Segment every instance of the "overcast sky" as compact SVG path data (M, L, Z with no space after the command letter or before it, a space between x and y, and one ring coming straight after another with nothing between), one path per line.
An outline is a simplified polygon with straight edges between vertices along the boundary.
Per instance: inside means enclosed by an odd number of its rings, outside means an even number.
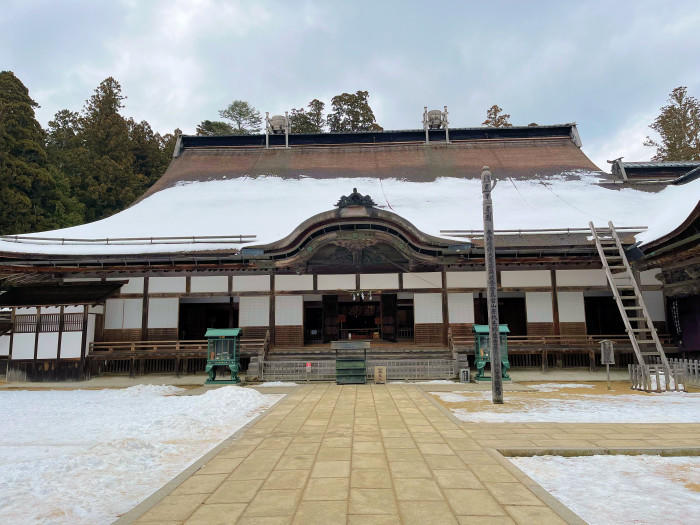
M178 127L191 134L200 120L218 118L217 111L234 99L245 99L263 112L279 113L317 98L327 101L336 94L367 89L378 121L385 129L420 128L423 106L449 107L451 127L479 126L492 103L501 105L515 124L577 122L586 154L607 171L605 160L625 155L626 160L647 160L653 152L641 145L651 122L673 88L684 84L692 95L700 98L700 5L699 1L501 2L322 1L246 2L206 0L36 1L4 0L0 13L0 69L13 70L41 106L36 115L44 126L60 108L79 110L101 80L111 75L119 81L127 98L124 114L150 123L157 131L166 132Z

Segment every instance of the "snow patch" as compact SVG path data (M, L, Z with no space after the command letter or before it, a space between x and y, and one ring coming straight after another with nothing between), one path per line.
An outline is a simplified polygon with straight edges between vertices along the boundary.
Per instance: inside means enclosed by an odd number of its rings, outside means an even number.
M259 387L294 387L299 386L297 383L293 382L276 381L273 381L269 382L265 382L254 386Z
M193 462L282 397L278 395L264 395L252 389L230 386L210 390L201 395L179 395L184 389L163 385L140 385L125 389L107 390L0 391L0 420L3 424L0 440L0 485L3 489L3 523L66 523L75 524L110 523L155 491Z
M639 394L625 395L569 394L551 398L531 398L532 394L506 392L504 405L475 405L476 410L461 408L451 409L455 416L464 421L475 422L548 422L571 423L581 422L602 423L700 423L700 394L670 392L650 395ZM447 403L458 403L491 401L491 392L487 391L477 392L430 392Z
M510 458L514 464L591 525L605 525L679 523L692 523L697 519L700 508L700 492L691 488L700 486L700 457L625 456L621 455L600 456L574 457L542 456Z
M558 391L562 389L594 388L594 386L589 384L565 383L541 383L543 384L532 385L530 386L540 392L551 392Z

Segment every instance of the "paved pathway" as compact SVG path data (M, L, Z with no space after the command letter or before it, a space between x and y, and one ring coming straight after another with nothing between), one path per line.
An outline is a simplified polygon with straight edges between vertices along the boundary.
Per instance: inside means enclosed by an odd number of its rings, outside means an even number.
M445 525L458 523L481 524L551 524L583 522L501 456L493 449L560 449L700 447L700 424L677 425L549 424L479 424L458 422L428 394L423 386L403 384L348 386L320 384L295 389L178 487L166 486L165 491L173 489L136 520L140 524L309 524L388 524Z

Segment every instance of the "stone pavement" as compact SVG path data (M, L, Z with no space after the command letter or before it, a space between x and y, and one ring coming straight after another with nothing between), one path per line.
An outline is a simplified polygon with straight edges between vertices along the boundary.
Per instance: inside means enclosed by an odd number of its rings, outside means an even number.
M553 449L559 451L618 449L700 448L700 424L649 425L517 423L492 424L459 422L427 393L431 385L404 384L341 386L326 383L293 388L286 397L238 435L184 482L169 484L122 519L118 523L159 524L324 524L344 523L355 524L535 524L584 523L579 518L511 464L499 452Z

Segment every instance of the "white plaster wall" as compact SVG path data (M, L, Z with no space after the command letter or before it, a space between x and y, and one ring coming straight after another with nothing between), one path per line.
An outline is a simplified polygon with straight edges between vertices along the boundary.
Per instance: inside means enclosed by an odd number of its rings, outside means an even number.
M15 333L13 336L12 360L27 359L34 359L34 353L35 333Z
M275 326L299 326L303 325L303 296L283 295L285 296L276 296L275 301Z
M124 309L124 299L107 299L106 304L105 322L104 325L105 329L123 329Z
M105 329L134 329L141 328L142 314L143 304L142 299L108 299L106 302L105 325Z
M269 326L269 296L254 296L248 297L244 296L240 297L239 316L239 326L243 327L250 326Z
M406 289L433 288L442 288L442 276L440 272L417 272L413 273L403 273L403 288Z
M86 333L86 353L89 353L89 344L95 340L96 316L94 315L88 315L88 321Z
M414 293L414 318L416 324L431 323L443 323L442 312L442 294L438 293Z
M124 302L123 329L140 329L142 325L143 302L142 299L126 299Z
M249 276L234 276L232 285L234 291L242 292L245 291L270 291L270 275L251 275Z
M449 323L474 323L474 302L472 293L448 293L448 311Z
M525 271L501 271L501 287L547 287L551 286L551 276L549 270L529 270Z
M390 273L386 274L360 274L360 287L365 290L372 290L395 289L399 289L398 273Z
M486 288L486 284L487 280L485 271L466 271L462 272L446 272L446 283L448 288Z
M120 293L125 294L132 294L143 293L144 285L144 277L131 277L133 278L128 278L128 282L120 288ZM119 281L126 280L126 277L116 277L112 278L107 278L106 281ZM150 288L150 281L149 286Z
M105 310L104 306L102 305L96 305L92 306L88 306L88 312L91 313L100 314L104 314Z
M557 287L566 287L607 286L607 281L604 271L602 270L556 270Z
M664 299L662 290L655 290L653 291L642 291L644 302L647 308L647 310L653 321L666 321Z
M148 311L148 328L178 328L179 304L179 298L153 298L149 300Z
M56 306L43 306L45 307L41 307L41 313L44 314L56 314L60 313L60 307Z
M192 276L190 284L190 292L193 293L220 292L228 292L228 276Z
M582 291L559 292L557 293L559 316L559 322L585 322L585 314L584 297Z
M552 296L550 292L526 292L525 296L526 300L526 308L527 322L531 323L538 322L553 322Z
M186 290L186 277L149 277L148 292L149 294L162 293L184 293Z
M62 334L60 355L61 358L79 358L81 354L82 332L65 332Z
M275 275L275 291L296 291L313 290L313 275Z
M9 356L10 336L8 335L3 335L1 336L0 337L0 356Z
M56 359L58 350L58 332L48 332L46 333L40 333L38 338L37 353L37 359Z
M663 284L663 281L656 276L661 277L661 269L657 268L649 270L640 271L640 280L642 285L658 285Z
M318 290L356 290L355 281L355 274L330 274L328 275L318 275L317 280L317 286Z

